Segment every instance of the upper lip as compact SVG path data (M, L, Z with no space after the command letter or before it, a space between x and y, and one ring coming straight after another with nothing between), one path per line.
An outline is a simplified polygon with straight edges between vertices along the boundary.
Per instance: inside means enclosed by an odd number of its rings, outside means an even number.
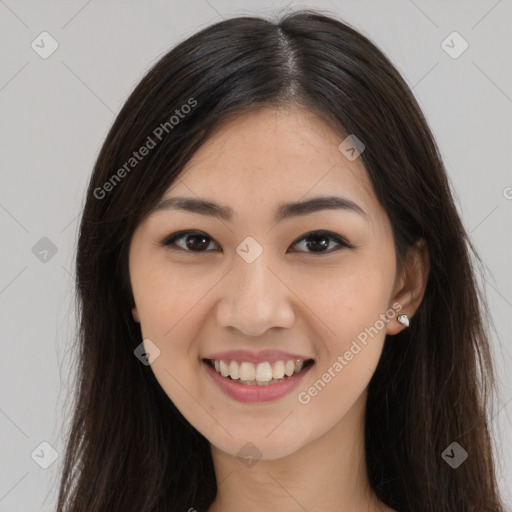
M286 361L289 360L299 360L306 361L312 358L297 354L273 349L268 349L257 352L253 352L245 350L236 350L213 353L209 355L204 356L203 359L218 360L226 360L230 361L233 360L239 362L249 362L256 364L263 362L268 362L273 363L280 360Z

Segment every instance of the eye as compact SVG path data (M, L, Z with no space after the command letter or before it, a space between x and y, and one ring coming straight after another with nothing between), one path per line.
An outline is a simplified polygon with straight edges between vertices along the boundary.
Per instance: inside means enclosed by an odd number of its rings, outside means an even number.
M161 243L161 245L175 249L175 248L190 252L205 252L209 245L210 245L208 241L214 241L209 236L201 232L189 231L180 231L167 236ZM184 244L177 242L183 242L184 239Z
M301 243L308 250L304 251L292 251L295 252L307 252L320 255L334 252L344 248L353 248L354 246L350 244L341 236L331 232L325 231L313 231L303 236L291 245L297 245ZM159 244L173 250L181 250L187 252L212 252L208 249L212 243L216 244L213 239L203 232L190 231L180 231L172 234L163 239ZM336 244L328 250L332 242Z
M293 244L294 245L304 242L304 246L312 253L323 254L335 252L343 248L352 248L353 246L346 241L343 237L334 233L326 231L315 231L307 234L302 237ZM329 247L332 240L338 245L328 251L326 249Z

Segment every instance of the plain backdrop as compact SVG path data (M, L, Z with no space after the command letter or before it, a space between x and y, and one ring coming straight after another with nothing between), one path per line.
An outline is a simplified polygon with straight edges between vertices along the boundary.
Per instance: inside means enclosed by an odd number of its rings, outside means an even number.
M0 512L55 510L58 477L64 453L63 431L69 415L65 413L72 387L70 360L75 327L73 274L78 223L88 180L100 147L119 109L148 68L174 45L209 24L237 15L266 14L302 7L320 8L340 16L365 34L389 56L413 90L436 137L445 162L463 221L488 270L483 279L496 329L492 336L500 389L494 414L500 483L509 503L512 499L512 444L511 315L512 311L511 248L512 178L511 174L512 108L512 2L508 0L455 1L399 0L378 1L338 0L305 3L245 0L133 1L38 1L0 0L0 138L1 142L0 207L1 248L0 255L0 308L2 355L0 359ZM56 461L45 469L40 465L51 461L55 449Z

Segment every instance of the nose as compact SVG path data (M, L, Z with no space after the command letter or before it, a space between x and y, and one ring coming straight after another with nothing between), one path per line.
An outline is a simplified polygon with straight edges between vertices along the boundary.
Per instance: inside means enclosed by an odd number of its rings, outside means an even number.
M222 297L217 307L217 322L220 327L236 329L248 336L260 336L273 327L288 328L292 326L295 318L293 303L293 293L279 273L268 266L262 254L255 262L248 263L241 259L235 262L234 266L225 278L221 289Z

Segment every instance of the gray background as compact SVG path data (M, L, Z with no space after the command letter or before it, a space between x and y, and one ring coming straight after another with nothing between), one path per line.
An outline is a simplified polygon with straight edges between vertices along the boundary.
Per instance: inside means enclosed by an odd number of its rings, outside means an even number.
M179 41L221 18L253 13L269 14L283 8L318 7L339 15L372 39L390 57L414 91L435 134L455 190L456 200L465 224L488 269L483 279L496 329L492 337L501 389L494 412L500 480L509 503L512 499L507 483L512 482L512 393L510 327L512 301L510 228L512 205L511 147L512 135L512 29L512 4L510 0L452 1L391 0L387 2L346 0L321 1L309 3L210 0L174 1L40 1L0 0L0 137L1 141L0 222L3 249L0 253L1 386L0 391L0 511L51 511L55 506L58 474L63 457L63 426L69 415L71 344L74 334L73 275L78 219L90 173L101 144L120 107L149 66ZM30 45L46 30L60 45L53 54L44 60ZM457 59L449 56L440 44L455 30L470 44ZM45 470L35 460L49 462L50 450L39 443L48 442L60 456ZM46 236L57 249L56 254L42 252L48 241L38 242ZM460 41L447 40L453 51L460 50Z

